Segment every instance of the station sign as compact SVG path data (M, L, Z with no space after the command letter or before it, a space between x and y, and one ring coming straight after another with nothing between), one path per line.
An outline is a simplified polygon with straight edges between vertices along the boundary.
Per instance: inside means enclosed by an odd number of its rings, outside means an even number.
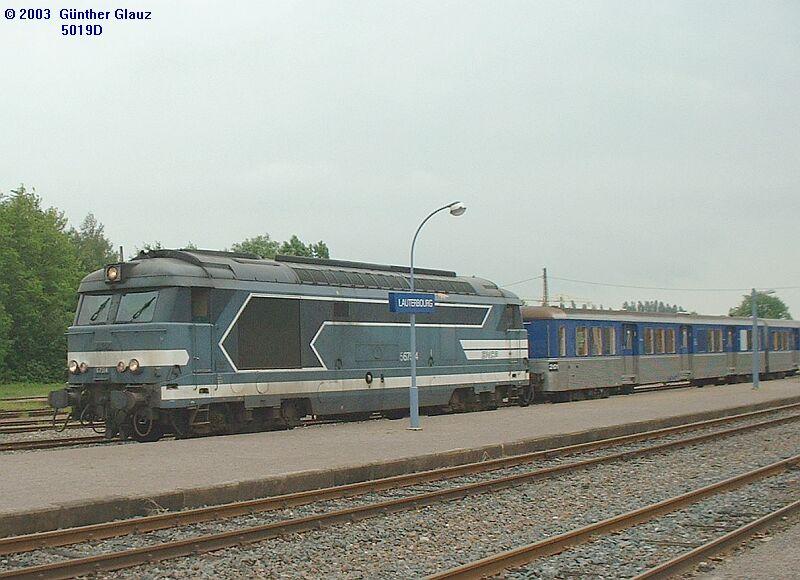
M435 295L431 293L403 292L389 292L389 310L393 313L419 314L426 313L433 313L435 308Z

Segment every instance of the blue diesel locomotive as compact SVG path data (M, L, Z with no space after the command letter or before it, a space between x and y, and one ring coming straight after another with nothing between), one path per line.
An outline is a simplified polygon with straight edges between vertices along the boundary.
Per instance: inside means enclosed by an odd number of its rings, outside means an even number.
M102 425L106 436L152 441L167 433L180 437L285 428L295 425L304 417L362 418L376 412L392 417L407 413L410 357L417 357L421 409L429 413L492 409L505 402L530 403L534 391L528 376L528 343L520 312L521 300L487 280L436 270L414 269L417 290L437 293L436 312L417 316L417 353L409 353L408 317L388 312L388 291L409 289L408 268L292 257L264 260L248 254L191 250L155 250L92 273L81 282L75 323L67 330L69 385L49 396L51 407L71 409L71 415L87 424Z

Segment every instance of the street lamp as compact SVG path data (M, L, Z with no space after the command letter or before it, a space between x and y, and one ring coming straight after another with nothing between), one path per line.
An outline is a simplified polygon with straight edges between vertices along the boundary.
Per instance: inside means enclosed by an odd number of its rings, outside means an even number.
M760 359L760 353L758 321L756 300L758 292L753 287L751 294L752 336L753 359L752 374L753 390L759 390ZM760 293L763 294L774 294L774 290L767 290ZM765 341L767 340L765 336ZM766 349L765 354L766 357Z
M409 394L410 410L410 430L420 430L419 415L419 400L417 382L416 339L416 317L415 313L410 313L410 347L411 381ZM446 209L454 216L460 216L464 214L467 208L461 201L456 201L439 208L430 213L420 224L415 233L412 241L410 253L410 286L411 292L415 292L414 267L414 251L417 238L422 228L432 216Z

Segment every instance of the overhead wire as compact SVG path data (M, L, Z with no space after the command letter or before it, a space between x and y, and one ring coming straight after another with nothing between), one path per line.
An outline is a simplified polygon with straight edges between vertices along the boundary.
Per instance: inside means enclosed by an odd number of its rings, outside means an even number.
M556 276L548 276L549 279L582 284L618 288L669 291L704 292L736 292L749 291L751 288L698 288L668 287L622 284L616 284L583 280ZM543 275L538 276L506 284L500 284L504 287L508 287L543 278ZM800 286L768 286L769 289L776 290L798 289Z

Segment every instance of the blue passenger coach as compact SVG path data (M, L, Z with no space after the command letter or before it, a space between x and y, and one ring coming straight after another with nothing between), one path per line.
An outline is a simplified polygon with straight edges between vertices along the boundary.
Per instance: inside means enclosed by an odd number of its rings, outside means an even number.
M679 314L664 314L542 307L524 307L521 312L528 335L531 380L537 397L554 400L569 400L629 392L637 385L687 381L697 385L746 380L752 369L752 323L750 319ZM767 378L784 377L799 370L800 321L759 319L761 375Z

